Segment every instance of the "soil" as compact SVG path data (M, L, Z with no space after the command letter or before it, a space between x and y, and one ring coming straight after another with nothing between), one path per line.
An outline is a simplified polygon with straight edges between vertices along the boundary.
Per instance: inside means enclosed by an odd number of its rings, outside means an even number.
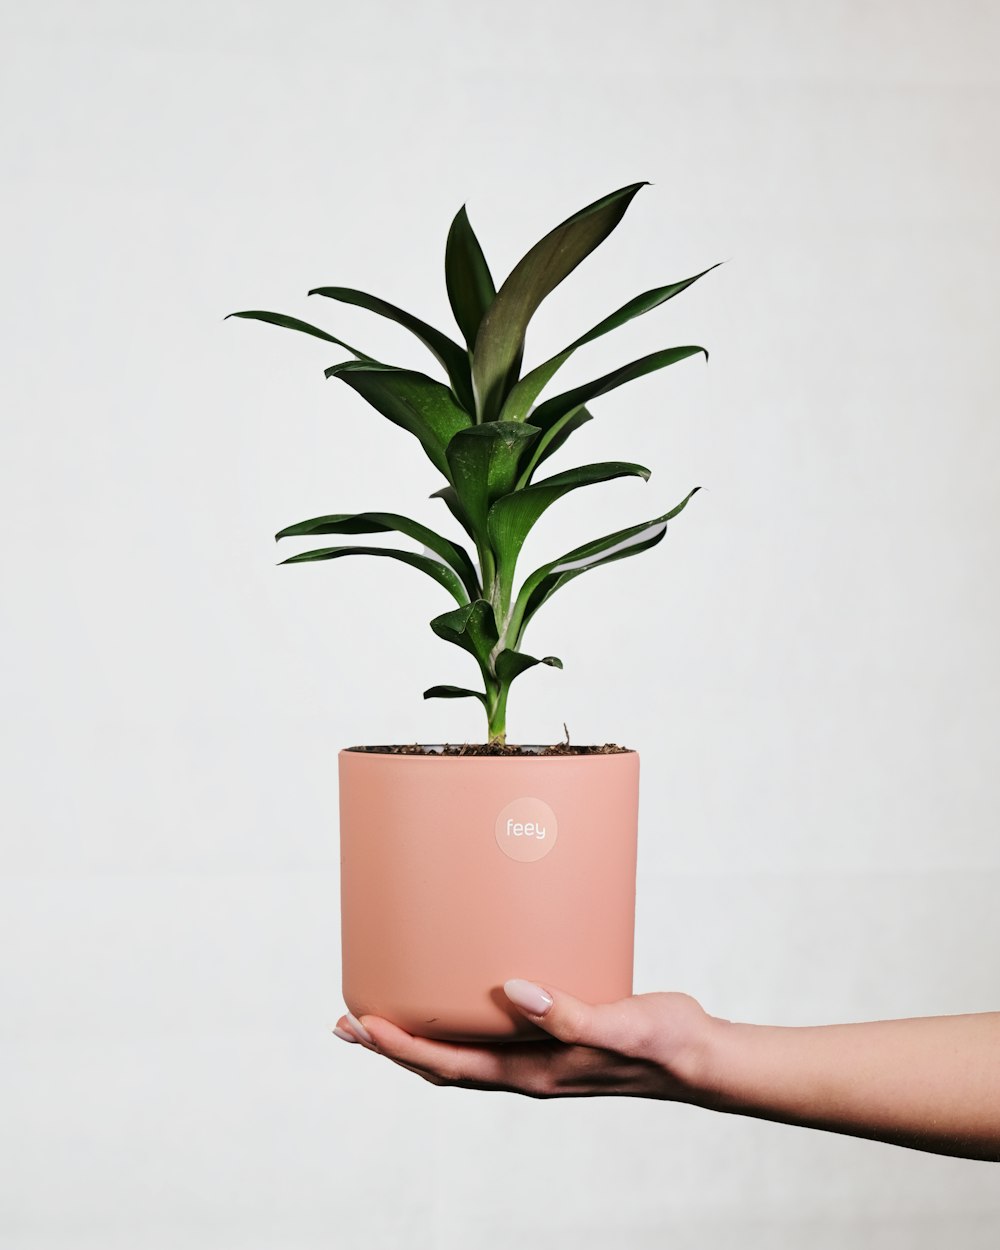
M554 744L545 746L491 743L426 745L415 744L355 746L347 749L360 752L408 755L481 756L570 756L627 753L630 749L614 744L572 746L567 741Z

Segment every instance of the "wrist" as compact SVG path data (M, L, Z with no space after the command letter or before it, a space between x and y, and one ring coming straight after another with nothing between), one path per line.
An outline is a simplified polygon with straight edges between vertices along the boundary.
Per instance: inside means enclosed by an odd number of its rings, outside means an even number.
M730 1021L709 1015L694 998L677 993L653 995L651 999L659 999L657 1016L648 1020L645 1036L639 1046L639 1054L656 1064L663 1076L661 1097L708 1107L715 1105L732 1062L730 1056L730 1033L735 1027Z
M738 1060L741 1033L746 1027L723 1018L706 1015L703 1028L689 1052L680 1075L689 1095L687 1099L690 1103L710 1109L732 1109L736 1098L736 1077L740 1067Z

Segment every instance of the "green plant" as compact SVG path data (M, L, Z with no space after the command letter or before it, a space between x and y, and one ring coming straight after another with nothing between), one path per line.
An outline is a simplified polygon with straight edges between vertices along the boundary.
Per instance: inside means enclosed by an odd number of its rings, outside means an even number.
M364 534L395 531L424 545L421 552L390 547L343 545L309 550L281 562L293 564L364 554L401 560L437 580L459 605L429 622L436 635L472 654L483 677L483 691L442 684L424 691L424 698L479 698L486 711L490 742L505 740L507 696L513 679L538 664L563 667L554 655L537 659L521 650L525 632L538 609L556 590L585 571L650 549L662 540L669 520L685 507L694 490L673 508L657 517L590 541L533 571L514 592L516 563L527 534L549 505L573 489L626 476L648 479L650 471L639 464L614 461L585 465L536 480L537 469L591 418L590 401L638 377L707 351L697 346L675 347L652 353L561 394L536 402L559 368L578 349L671 299L707 273L644 292L587 331L561 352L520 375L527 325L541 301L614 231L642 184L637 182L595 201L553 229L524 256L498 290L463 206L454 219L446 242L445 271L448 295L465 346L394 305L356 289L328 286L308 292L377 313L409 329L435 356L447 375L447 384L413 370L384 364L319 328L293 317L255 309L231 314L297 330L342 347L353 357L327 368L324 373L347 384L391 422L414 434L447 483L430 497L441 499L475 546L478 566L466 549L417 521L388 511L319 516L282 529L275 537Z

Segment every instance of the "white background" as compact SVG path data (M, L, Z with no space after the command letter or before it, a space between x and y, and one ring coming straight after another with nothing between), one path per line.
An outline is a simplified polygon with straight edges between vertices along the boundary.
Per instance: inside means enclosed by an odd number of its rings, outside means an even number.
M479 705L421 702L425 685L472 677L461 653L435 640L425 622L449 603L430 581L384 560L276 570L273 531L316 513L382 507L447 525L434 474L415 443L321 373L338 349L223 314L254 306L310 317L375 354L426 368L421 348L396 326L304 294L314 284L359 285L447 325L441 254L450 217L464 201L499 277L548 227L622 183L650 178L618 232L539 312L528 359L547 356L639 290L729 261L682 298L580 353L564 375L573 384L660 346L701 341L713 352L606 397L557 462L637 459L654 477L585 490L553 507L526 551L526 569L589 537L664 511L696 483L704 489L657 550L574 582L539 615L530 646L567 664L524 676L511 697L512 740L624 741L643 757L637 989L682 988L731 1019L799 1023L997 1009L1000 962L997 721L1000 686L997 291L1000 286L998 6L990 3L426 3L6 3L3 7L4 386L0 495L3 542L2 804L5 874L0 900L0 1244L8 1250L503 1248L529 1240L557 1247L995 1247L1000 1222L1000 1173L991 1166L661 1104L613 1100L552 1103L434 1088L329 1034L340 1007L335 751L354 742L480 740Z

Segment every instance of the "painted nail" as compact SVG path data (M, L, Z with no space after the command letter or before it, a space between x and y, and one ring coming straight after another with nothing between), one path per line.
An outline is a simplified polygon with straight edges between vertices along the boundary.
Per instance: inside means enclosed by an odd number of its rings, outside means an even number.
M511 979L504 983L504 991L510 1001L529 1014L537 1016L544 1016L554 1003L552 997L539 986L529 981L522 979Z
M335 1025L333 1032L337 1037L347 1042L356 1044L358 1040L354 1034Z
M368 1031L352 1013L348 1012L346 1017L351 1028L361 1040L370 1045L374 1045L373 1039Z

